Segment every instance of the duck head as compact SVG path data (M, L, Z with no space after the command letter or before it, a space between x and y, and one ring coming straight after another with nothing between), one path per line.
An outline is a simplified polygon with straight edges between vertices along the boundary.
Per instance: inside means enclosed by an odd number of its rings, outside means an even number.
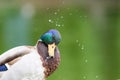
M54 57L54 52L56 47L59 43L61 40L61 36L58 30L52 29L42 35L39 40L40 41L44 43L44 44L48 46L48 53L49 57Z

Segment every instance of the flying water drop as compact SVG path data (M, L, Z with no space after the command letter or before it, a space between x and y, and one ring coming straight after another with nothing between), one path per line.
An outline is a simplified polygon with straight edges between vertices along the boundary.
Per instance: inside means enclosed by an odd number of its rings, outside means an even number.
M58 24L58 27L60 27L60 24Z
M86 63L89 61L86 59L85 62Z
M76 40L76 43L80 42L78 41L80 40Z
M95 78L98 78L100 76L96 75Z
M57 12L53 13L56 15L57 15Z
M56 24L56 26L60 27L61 25L60 24Z
M53 20L49 19L49 23L50 22Z
M82 45L81 49L83 50L84 49L84 45Z
M62 16L59 18L63 19L65 17Z
M53 21L51 19L47 20L51 23L53 23Z
M86 79L88 77L84 76L83 75L83 79Z

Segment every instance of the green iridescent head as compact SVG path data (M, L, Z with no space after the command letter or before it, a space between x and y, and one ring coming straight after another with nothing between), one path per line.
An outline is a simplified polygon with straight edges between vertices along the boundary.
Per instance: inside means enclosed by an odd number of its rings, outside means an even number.
M40 41L44 42L46 44L50 44L55 43L57 46L61 40L61 36L58 30L52 29L42 35L40 38Z

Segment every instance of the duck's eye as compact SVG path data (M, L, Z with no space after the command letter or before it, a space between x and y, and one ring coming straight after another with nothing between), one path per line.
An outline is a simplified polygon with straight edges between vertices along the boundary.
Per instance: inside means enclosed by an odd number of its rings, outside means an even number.
M55 36L54 35L52 36L53 40L55 40Z

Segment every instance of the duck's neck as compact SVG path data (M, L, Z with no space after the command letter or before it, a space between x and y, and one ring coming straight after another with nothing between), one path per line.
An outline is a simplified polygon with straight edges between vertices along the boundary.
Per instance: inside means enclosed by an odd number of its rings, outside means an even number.
M41 57L41 59L43 63L43 67L47 68L45 69L47 70L43 73L45 73L45 77L47 77L56 70L60 62L60 54L58 49L57 46L55 50L55 54L54 58L47 58L49 57L48 53L48 49L47 45L46 45L43 43L39 41L37 45L37 48L38 52Z

